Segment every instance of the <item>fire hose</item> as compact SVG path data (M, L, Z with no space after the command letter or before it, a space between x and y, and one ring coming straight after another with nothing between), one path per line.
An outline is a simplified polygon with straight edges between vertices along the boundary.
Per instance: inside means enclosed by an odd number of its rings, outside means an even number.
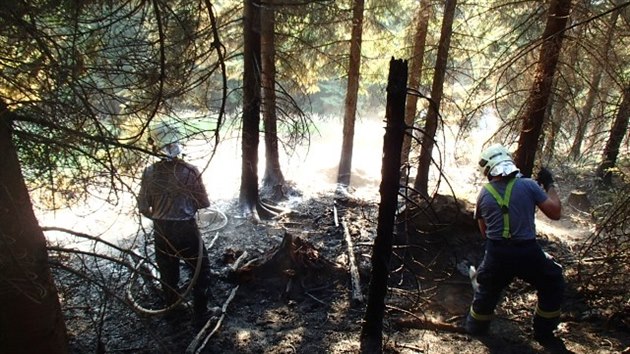
M198 241L198 251L194 274L191 279L184 292L179 295L177 301L164 308L158 309L150 309L145 307L138 302L134 296L132 288L138 277L141 272L140 271L145 265L147 258L145 258L139 261L134 268L132 275L126 289L126 295L127 299L135 310L138 312L149 315L157 315L166 313L177 307L192 290L198 278L201 271L201 266L203 255L203 239L200 234ZM208 230L209 232L219 230L227 225L228 219L226 215L217 209L209 209L218 215L222 220L219 224L212 227ZM212 245L218 236L218 232L217 234L210 244Z

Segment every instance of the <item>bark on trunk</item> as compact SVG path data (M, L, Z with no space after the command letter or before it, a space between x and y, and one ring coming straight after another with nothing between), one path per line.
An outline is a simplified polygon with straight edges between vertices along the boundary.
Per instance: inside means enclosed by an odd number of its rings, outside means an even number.
M431 14L431 5L429 0L422 0L418 9L417 18L418 23L414 37L414 41L413 54L409 61L410 66L409 70L408 87L413 90L418 90L422 75L422 67L424 58L424 54L429 21ZM413 127L416 119L418 95L411 94L407 97L405 109L405 123L407 127ZM404 137L401 154L401 164L403 167L409 163L409 156L412 145L413 129L408 129Z
M554 118L554 112L556 112L555 117L562 117L565 110L561 103L557 103L552 94L549 102L547 106L548 107L546 115L549 119L545 131L549 133L546 137L543 152L543 161L548 162L552 160L555 154L555 143L557 135L559 131L560 125L556 120L561 118ZM547 163L543 163L543 165L547 165ZM555 104L557 107L553 108Z
M555 0L551 2L545 30L542 36L543 43L532 86L530 91L526 109L522 118L523 122L518 143L518 148L515 154L515 162L525 176L531 176L534 165L534 161L545 116L546 107L551 93L554 77L562 44L563 35L569 15L571 6L571 0Z
M630 114L630 85L624 89L621 104L611 130L610 135L605 147L602 161L597 169L597 175L603 179L604 183L611 184L612 174L610 169L616 166L617 156L618 158L620 146L626 134L628 126Z
M239 200L243 213L248 216L258 219L256 207L258 200L258 174L257 170L258 162L259 130L260 119L261 87L260 83L261 75L260 63L261 59L260 20L260 0L244 0L244 61L243 84L243 112L242 135L242 171Z
M429 172L432 159L432 153L434 145L435 134L438 126L438 118L443 91L444 80L449 51L452 32L452 28L457 1L455 0L448 0L445 5L444 16L442 24L440 40L438 49L434 76L432 85L431 98L424 128L417 174L414 184L414 188L423 195L428 195L428 188Z
M404 110L406 95L408 69L406 61L391 59L387 91L386 119L387 123L383 146L382 169L382 180L380 186L380 192L381 198L378 216L377 234L374 243L372 258L372 270L368 293L368 301L361 333L361 353L382 353L382 338L383 320L391 254L400 175L400 164L401 150L405 127L404 122Z
M609 116L606 104L595 105L596 113L592 114L593 118L591 121L591 126L589 130L589 134L587 134L586 143L581 153L589 152L592 156L591 152L599 150L605 144L608 133ZM602 98L610 97L612 91L616 81L609 77L602 77L602 82L599 91L597 95Z
M597 95L602 72L601 66L597 66L591 80L591 84L580 115L578 115L577 125L573 142L569 153L570 157L573 161L577 161L581 157L582 143L584 139L594 104Z
M349 186L350 184L354 133L357 105L357 99L359 84L361 57L362 31L363 25L364 0L354 0L352 26L350 46L350 52L347 89L344 107L344 118L343 137L339 167L338 172L337 183L342 186Z
M263 116L265 147L265 170L262 182L262 191L267 193L271 199L276 200L282 199L285 180L280 166L278 145L275 80L276 73L275 60L275 42L274 38L275 18L275 11L273 7L273 0L265 0L265 6L261 13L261 50L262 64Z
M0 353L68 353L68 348L65 325L56 290L49 267L45 238L34 213L28 192L22 176L19 161L11 139L10 124L13 114L9 112L4 104L0 101L0 186L0 271L0 303L2 307L0 314Z

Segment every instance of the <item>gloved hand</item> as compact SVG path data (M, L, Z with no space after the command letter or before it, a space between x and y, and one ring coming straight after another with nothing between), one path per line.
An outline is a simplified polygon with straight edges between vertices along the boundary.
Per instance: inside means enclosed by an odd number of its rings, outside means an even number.
M545 191L548 191L554 182L554 181L553 177L551 173L547 168L543 167L542 167L538 173L536 179L539 185L543 187Z

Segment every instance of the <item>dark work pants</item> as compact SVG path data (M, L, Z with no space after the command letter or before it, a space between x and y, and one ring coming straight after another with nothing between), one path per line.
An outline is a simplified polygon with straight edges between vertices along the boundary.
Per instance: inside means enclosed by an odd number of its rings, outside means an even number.
M536 289L538 302L533 322L535 334L550 334L558 325L565 283L561 266L546 256L536 240L520 241L506 240L494 241L489 239L486 243L486 252L477 274L477 279L479 286L475 293L468 320L472 326L482 330L486 330L492 314L501 296L501 292L517 277L532 285Z
M182 221L162 220L154 220L154 236L156 252L156 260L163 285L163 290L168 305L173 304L178 298L178 284L180 276L179 261L183 260L185 265L194 273L199 253L199 240L201 236L195 221L195 219ZM210 267L206 249L202 242L202 255L201 268L196 282L193 288L193 305L195 311L205 311L207 302L210 282Z

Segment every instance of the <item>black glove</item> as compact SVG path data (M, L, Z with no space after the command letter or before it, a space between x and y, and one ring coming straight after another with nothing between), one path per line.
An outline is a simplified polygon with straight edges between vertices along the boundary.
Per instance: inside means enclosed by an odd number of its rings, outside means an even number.
M543 187L545 191L548 191L551 186L553 185L554 181L553 177L551 173L547 168L543 167L542 167L538 173L536 179L539 185Z

